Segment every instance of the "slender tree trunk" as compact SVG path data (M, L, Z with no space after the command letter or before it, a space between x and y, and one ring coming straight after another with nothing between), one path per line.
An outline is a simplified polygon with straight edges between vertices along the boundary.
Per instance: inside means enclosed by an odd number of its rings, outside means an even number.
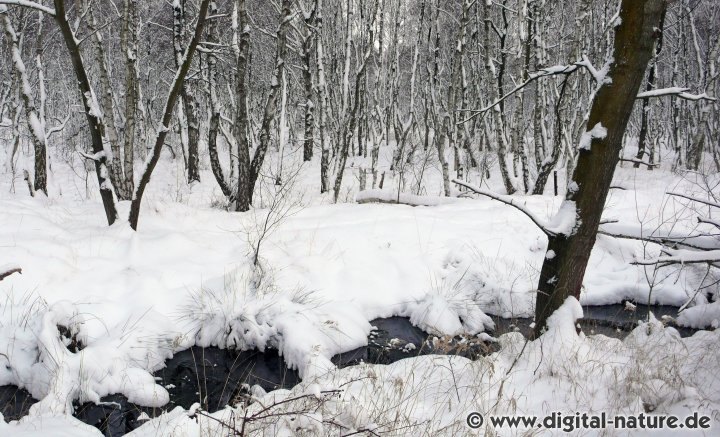
M20 44L18 36L12 24L5 5L0 5L0 17L2 18L4 29L10 44L10 49L12 54L13 66L18 79L17 83L24 107L35 155L35 176L31 195L40 190L47 196L46 150L46 136L39 112L31 93L32 89L26 72L26 68L21 56Z
M113 196L112 183L108 177L107 160L108 153L105 152L103 144L103 125L94 102L94 94L83 61L77 39L67 19L64 0L54 0L54 4L56 13L55 18L64 41L68 49L79 90L82 99L91 137L92 150L96 157L94 162L102 200L108 224L112 225L117 220L118 216Z
M208 87L210 103L210 121L208 131L208 152L213 174L225 197L234 202L234 194L232 190L232 186L226 179L220 161L217 145L217 139L220 128L221 113L217 99L217 57L216 52L219 40L217 20L212 20L208 25L207 40L210 44L210 51L207 56L207 69ZM211 0L209 11L211 16L218 15L217 1Z
M117 196L121 200L130 200L131 192L126 184L122 167L122 156L118 131L115 119L115 105L113 99L113 89L102 36L102 29L99 29L96 21L94 7L89 0L85 0L83 6L89 16L89 30L92 34L92 41L95 57L95 63L99 71L99 82L102 91L99 96L102 113L101 121L104 127L104 138L110 145L111 156L108 157L109 175Z
M194 88L191 81L184 81L181 93L182 107L186 124L183 128L187 130L187 179L188 183L200 181L199 166L199 145L200 133L199 128L198 103L194 93ZM184 55L186 19L185 0L174 0L173 5L174 27L174 49L175 53L176 67L180 68Z
M138 0L125 0L124 7L124 16L122 45L125 59L125 126L124 131L123 154L124 189L128 192L134 191L134 153L136 136L137 117L140 95L139 73L137 65L138 49Z
M129 218L130 225L132 229L137 230L140 208L144 191L159 160L160 156L167 134L169 130L175 106L182 89L185 80L193 60L193 56L200 41L206 21L210 0L202 0L199 10L197 23L194 34L184 54L184 58L178 70L169 92L163 111L162 125L157 135L155 143L149 158L146 163L145 169L141 176L133 197L130 209ZM62 0L56 0L56 2L62 2Z
M315 9L317 14L316 21L317 34L316 39L316 58L318 74L318 82L319 124L319 133L321 145L321 193L329 192L330 186L329 180L330 166L330 154L329 145L327 141L327 112L329 109L329 102L325 72L324 57L324 46L322 36L323 23L322 14L322 0L316 0Z
M247 101L248 88L246 79L248 64L250 36L250 24L245 0L236 0L235 4L238 21L238 48L235 98L236 110L234 126L234 135L238 150L237 190L236 201L236 210L242 212L249 210L252 199L251 195L254 185L250 175L250 157L248 133L248 114Z
M43 59L43 32L44 12L38 12L38 24L36 44L36 66L38 77L39 103L38 110L38 116L40 124L40 129L43 133L44 140L39 148L37 147L38 143L35 141L34 154L34 186L36 191L42 191L47 197L48 193L47 184L48 184L47 175L47 158L48 136L46 128L46 103L47 97L45 85L45 77Z
M252 203L253 190L260 173L270 141L270 134L271 126L277 115L277 102L283 81L285 66L285 60L287 45L287 33L290 27L291 9L291 0L283 0L282 3L278 29L276 36L277 41L274 73L264 110L262 122L259 137L259 143L255 151L250 167L250 190L249 199Z
M649 104L651 99L643 99L641 114L641 124L638 142L638 149L636 157L637 160L642 160L646 153L646 144L648 128L648 119L650 108ZM657 60L662 49L663 35L663 27L665 19L665 10L661 17L660 24L658 31L659 36L658 36L653 57L651 61L648 76L646 87L646 91L650 91L654 89L655 85ZM636 162L633 168L639 168L640 163ZM654 166L646 166L648 170L652 170Z
M311 64L312 59L313 45L316 35L314 30L317 4L305 18L306 31L303 37L302 46L303 70L303 80L305 91L305 120L303 146L303 161L310 161L313 155L315 130L315 122L314 111L315 107L314 98L314 91Z

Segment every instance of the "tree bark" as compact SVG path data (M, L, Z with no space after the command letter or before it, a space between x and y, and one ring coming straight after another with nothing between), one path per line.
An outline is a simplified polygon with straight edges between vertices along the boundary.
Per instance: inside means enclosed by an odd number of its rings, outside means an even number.
M572 229L549 230L548 247L541 271L536 302L536 323L534 335L539 335L546 327L548 317L571 295L579 299L584 275L595 240L600 220L622 145L622 141L645 70L651 57L661 15L666 6L666 0L622 0L620 12L621 24L616 28L612 62L608 74L612 81L606 81L601 85L593 100L587 126L596 134L591 136L586 147L580 147L578 162L571 179L565 201L561 207L561 214L575 211L576 221Z
M287 44L287 33L290 26L290 21L292 16L291 7L291 0L283 0L282 5L279 25L276 37L277 41L274 73L264 110L262 122L259 137L259 144L255 150L251 164L250 163L249 198L251 203L255 184L259 176L270 141L270 134L271 126L276 117L278 96L282 85L285 66L285 59Z
M163 112L162 125L157 135L155 143L145 168L134 193L130 209L129 218L130 225L132 229L137 230L140 208L144 191L151 178L152 173L158 162L167 134L170 129L170 125L177 100L181 92L183 84L192 63L193 56L200 41L206 21L208 8L210 0L202 0L199 10L198 19L193 37L183 55L183 62L181 63L168 95ZM62 0L56 0L56 2L62 2Z
M91 137L92 150L96 157L94 161L102 201L109 226L117 220L118 216L113 194L112 184L108 176L107 155L104 150L103 143L104 127L96 108L92 107L94 95L83 61L78 43L70 24L67 20L64 0L54 0L56 14L55 18L64 41L68 49L82 99Z
M0 10L6 35L10 44L10 48L12 55L14 69L18 78L17 83L24 106L29 129L31 134L35 157L35 175L33 187L31 194L39 190L47 195L46 150L46 135L33 97L31 93L31 89L25 65L21 57L20 45L18 36L11 22L6 6L0 4Z
M250 27L245 0L237 0L235 5L238 21L238 52L236 70L236 88L235 93L236 109L233 136L234 135L238 150L237 190L236 199L236 211L244 212L249 210L252 199L251 193L254 188L254 183L251 179L250 172L250 157L248 133L248 115L247 100L248 88L246 80L249 53Z
M138 48L138 0L125 0L124 9L123 37L122 42L125 59L125 123L123 149L123 168L125 188L131 193L134 189L134 148L136 136L136 119L139 103L139 81L137 64Z

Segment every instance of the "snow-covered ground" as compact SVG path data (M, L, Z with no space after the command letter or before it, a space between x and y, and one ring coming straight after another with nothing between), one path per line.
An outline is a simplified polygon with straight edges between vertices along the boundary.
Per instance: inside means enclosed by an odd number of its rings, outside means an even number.
M337 370L330 361L331 356L366 344L372 318L401 315L428 332L439 334L478 333L493 330L491 315L532 316L535 288L547 241L522 213L486 198L433 202L426 197L406 196L400 200L427 204L419 207L384 203L331 203L330 197L316 195L320 173L314 165L300 170L295 184L275 211L261 207L243 215L214 207L221 197L210 172L203 172L203 183L186 187L180 163L164 159L143 205L138 233L122 222L108 228L91 177L89 187L62 163L55 163L50 198L29 198L20 180L10 194L9 175L0 173L0 265L11 263L23 269L0 283L0 385L11 384L26 388L40 401L20 423L0 424L0 435L67 430L67 435L97 434L70 417L73 400L98 402L106 394L121 393L140 405L163 406L169 395L151 376L172 353L195 344L246 349L277 348L290 366L298 369L304 382L292 390L258 394L261 402L250 407L251 414L270 402L299 396L299 400L282 404L283 412L321 404L312 414L292 416L298 421L262 419L251 428L274 436L298 427L317 432L320 428L335 435L366 428L398 435L471 434L464 417L473 410L486 414L545 414L553 411L629 413L652 407L656 413L685 414L696 409L712 417L715 431L720 428L720 333L705 331L685 340L655 320L635 330L626 341L575 335L574 320L583 313L576 300L569 300L548 334L529 344L516 333L501 336L502 351L477 361L448 357L411 358L388 366L366 365ZM659 269L629 264L634 260L658 255L657 246L600 235L592 254L580 303L607 304L629 300L691 307L678 322L692 326L718 325L719 305L705 305L707 293L697 293L699 284L710 283L705 268L692 266ZM695 216L664 192L693 190L693 184L668 172L619 168L615 180L627 190L613 189L604 218L637 228L688 231L696 228ZM178 409L143 426L136 435L198 435L220 425L202 416L198 422ZM561 202L561 196L517 196L540 218L551 219ZM66 327L86 347L72 354L58 335L57 325ZM441 191L436 172L431 168L423 194L431 197ZM342 200L356 197L357 183L352 166ZM224 420L244 413L242 409L228 409L215 415ZM266 187L258 203L272 204L274 188ZM388 174L385 189L391 193L396 180ZM259 240L258 267L251 261ZM126 216L129 205L120 203L121 216ZM385 202L395 196L373 193ZM341 390L331 396L319 392ZM274 223L265 234L264 223Z

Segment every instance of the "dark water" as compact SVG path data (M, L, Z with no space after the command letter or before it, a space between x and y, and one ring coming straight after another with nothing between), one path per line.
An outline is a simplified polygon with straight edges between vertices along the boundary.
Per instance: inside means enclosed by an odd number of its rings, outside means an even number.
M682 337L692 336L698 330L690 328L680 327L673 323L678 314L678 307L663 305L654 305L650 306L639 304L635 305L634 311L629 311L623 303L614 305L592 306L583 306L584 318L577 321L585 335L600 334L616 338L623 339L641 322L647 321L651 312L659 320L663 320L663 316L669 316L666 325L675 328ZM527 318L518 318L506 319L493 316L496 327L495 336L510 332L517 331L527 336L531 330L530 325L533 319Z
M288 369L276 350L238 352L213 348L194 347L175 354L173 358L167 361L165 367L154 374L159 384L166 387L170 395L170 402L162 408L141 407L131 403L122 395L111 395L102 399L103 405L88 403L75 406L75 417L98 428L107 436L120 436L140 426L143 422L139 418L143 412L150 417L155 417L178 406L187 408L198 401L206 411L216 411L241 399L250 387L257 384L267 391L279 388L290 388L300 381L297 372ZM404 358L430 354L457 355L472 359L495 352L498 348L495 343L482 341L475 336L439 337L430 335L411 324L408 318L392 317L370 321L375 328L368 337L368 345L333 357L332 361L340 368L360 363L389 364ZM659 320L663 316L677 317L677 308L669 306L651 306L637 305L634 311L627 311L624 305L583 307L585 318L578 321L585 334L602 334L622 339L641 321L646 321L651 310ZM18 419L27 414L31 405L36 402L28 392L13 386L0 386L0 410L6 421ZM506 319L493 317L497 329L490 334L496 336L515 331L528 335L532 320L525 318ZM697 330L675 327L683 337L691 335Z

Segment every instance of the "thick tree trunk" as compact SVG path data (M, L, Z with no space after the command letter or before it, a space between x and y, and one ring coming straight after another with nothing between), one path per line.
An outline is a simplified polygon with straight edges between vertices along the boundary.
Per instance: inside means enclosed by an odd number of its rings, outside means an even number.
M623 0L620 12L621 24L616 27L613 60L608 73L610 80L601 85L593 101L587 125L589 130L580 141L579 156L566 197L559 214L575 214L575 225L568 229L549 230L549 243L539 280L536 304L536 319L535 336L546 328L547 319L570 295L579 298L584 275L595 240L600 220L622 145L622 141L633 106L648 63L652 56L653 46L662 13L666 6L666 0Z

